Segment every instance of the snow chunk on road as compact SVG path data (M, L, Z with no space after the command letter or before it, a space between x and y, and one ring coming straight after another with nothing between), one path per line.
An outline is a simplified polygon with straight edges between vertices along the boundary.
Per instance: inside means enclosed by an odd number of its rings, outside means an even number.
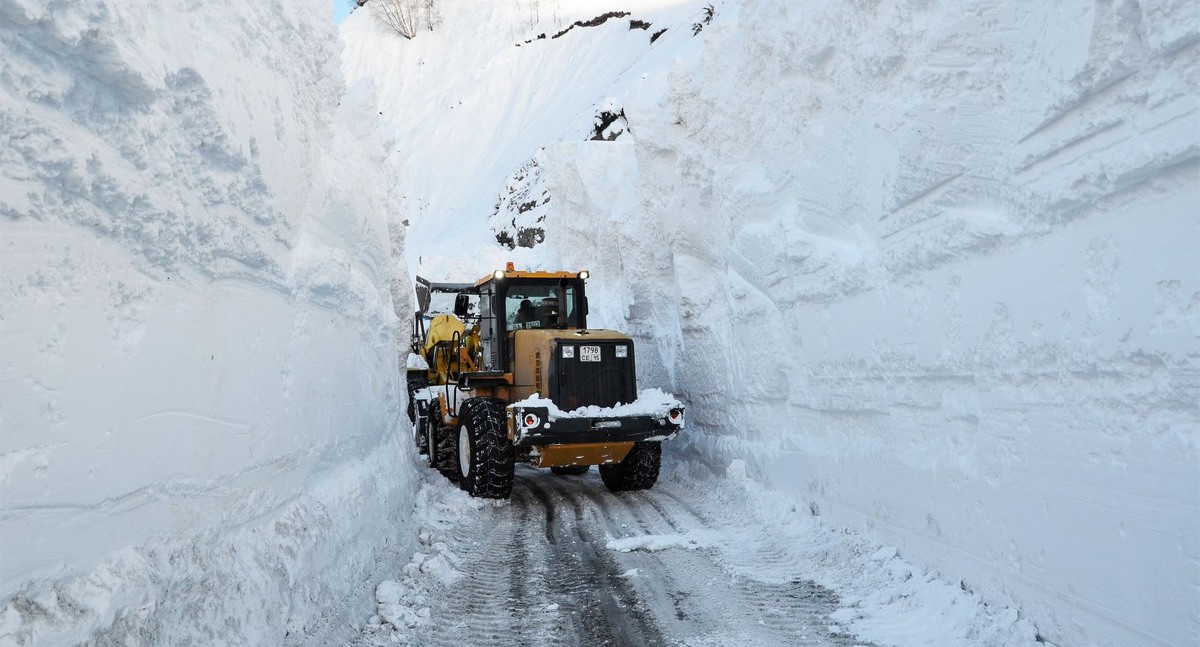
M413 594L410 588L399 582L388 580L380 583L376 589L376 598L378 606L378 614L381 620L396 627L414 627L430 617L430 611L428 607L416 608L413 604Z
M681 548L689 550L704 548L714 545L716 539L713 532L701 528L684 533L636 536L620 539L610 539L605 546L609 549L621 552L629 552L640 550L655 552L672 548ZM626 574L636 574L636 569Z

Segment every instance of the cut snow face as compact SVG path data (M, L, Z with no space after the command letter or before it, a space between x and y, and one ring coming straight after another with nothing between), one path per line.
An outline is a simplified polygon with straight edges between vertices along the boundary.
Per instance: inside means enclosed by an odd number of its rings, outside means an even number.
M336 599L366 599L363 573L386 556L387 544L375 541L411 501L416 476L401 468L405 448L394 441L401 420L395 312L411 311L408 279L394 264L387 222L390 187L367 86L347 92L340 75L336 35L325 0L272 3L172 3L98 0L84 3L0 2L0 309L0 645L146 644L277 645L284 635L303 636ZM405 287L393 304L392 278Z

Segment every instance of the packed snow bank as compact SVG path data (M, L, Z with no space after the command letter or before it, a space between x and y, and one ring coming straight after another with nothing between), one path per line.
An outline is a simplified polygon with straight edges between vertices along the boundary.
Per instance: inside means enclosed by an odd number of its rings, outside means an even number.
M452 585L471 575L456 568L460 560L448 547L446 530L453 527L464 519L477 517L485 508L507 506L507 501L472 498L464 491L439 476L432 469L420 472L423 480L416 494L410 520L417 543L408 562L398 569L402 576L400 580L384 580L376 586L375 594L377 614L368 619L362 631L369 644L397 644L397 634L430 623L430 605L437 607L442 600L428 594L430 584ZM359 640L342 644L359 645Z
M591 323L630 332L638 338L639 380L683 395L692 429L672 444L720 469L734 456L814 513L855 528L993 601L1017 603L1047 640L1069 645L1188 644L1200 630L1200 383L1200 217L1199 15L1195 2L956 3L718 2L710 25L699 20L703 3L627 2L630 15L670 29L653 43L614 22L543 41L499 4L458 3L444 30L407 42L389 39L362 14L346 22L348 72L382 79L380 109L399 142L391 159L412 175L404 211L413 231L410 262L445 278L477 276L506 260L546 269L590 268ZM514 239L526 228L533 250L489 245L496 203L511 211ZM626 128L614 141L590 141L597 115L620 105Z
M404 285L399 310L409 312L405 272L393 266L386 223L389 197L368 94L344 95L328 3L313 1L288 4L111 2L56 5L0 1L0 317L0 644L273 644L306 632L305 622L345 595L371 595L355 588L383 548L384 531L411 498L412 476L399 466L408 444L395 441L401 417L392 282Z

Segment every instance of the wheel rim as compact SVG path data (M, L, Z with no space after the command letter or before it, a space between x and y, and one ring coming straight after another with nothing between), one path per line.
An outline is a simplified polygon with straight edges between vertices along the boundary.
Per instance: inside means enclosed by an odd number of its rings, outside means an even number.
M460 473L464 478L470 475L471 460L469 441L469 433L467 428L464 424L460 429L458 447Z

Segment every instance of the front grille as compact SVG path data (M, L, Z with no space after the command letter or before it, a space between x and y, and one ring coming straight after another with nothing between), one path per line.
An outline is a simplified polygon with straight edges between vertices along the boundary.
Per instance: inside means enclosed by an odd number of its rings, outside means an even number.
M556 350L551 384L552 388L551 398L563 411L569 411L585 406L611 407L619 403L628 403L636 399L636 379L632 342L586 342L562 344ZM581 361L581 346L599 346L601 353L601 360L597 362ZM627 346L628 358L616 358L617 345ZM563 358L562 346L573 346L574 358Z

